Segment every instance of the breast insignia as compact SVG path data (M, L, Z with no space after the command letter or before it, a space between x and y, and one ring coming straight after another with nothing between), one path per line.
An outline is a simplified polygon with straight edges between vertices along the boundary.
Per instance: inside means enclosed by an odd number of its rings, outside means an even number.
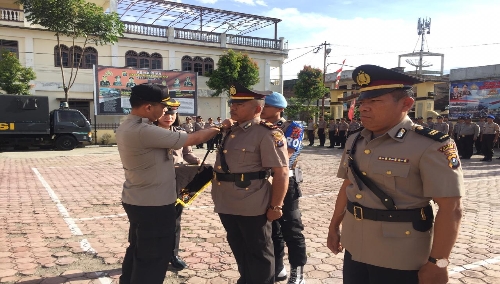
M413 127L414 132L439 142L443 142L449 140L450 136L449 135L436 130L430 129L432 128L425 127L418 125L417 125Z
M270 122L264 121L260 121L260 123L259 124L269 129L274 130L272 129L277 129L278 127L272 123Z

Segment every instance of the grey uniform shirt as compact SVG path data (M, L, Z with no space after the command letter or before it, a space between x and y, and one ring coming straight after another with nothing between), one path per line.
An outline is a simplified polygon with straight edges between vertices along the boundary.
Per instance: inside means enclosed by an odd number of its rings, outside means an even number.
M169 153L169 149L180 149L187 140L187 133L179 132L173 132L151 124L143 122L142 118L138 116L130 114L122 124L116 129L116 137L119 154L123 165L125 176L125 181L123 185L122 197L122 201L128 204L140 206L161 206L171 204L175 202L177 198L174 164Z
M327 122L325 121L318 121L318 128L321 129L325 129L327 125Z
M360 128L360 124L357 122L352 122L349 124L348 131L354 131Z
M433 124L433 129L444 133L447 134L449 133L449 126L448 124L443 122L444 123L438 123L440 122Z
M313 122L309 122L307 125L307 130L315 130L315 123Z
M485 126L484 124L482 134L495 134L499 132L499 125L497 123L491 122L493 123L485 123Z
M229 135L223 139L224 143L223 148L225 152L225 158L231 173L236 174L256 172L269 170L274 167L288 167L288 156L286 140L283 133L280 129L276 129L272 130L264 126L260 125L260 118L257 118L238 125L233 126ZM269 179L252 180L249 186L245 188L241 188L231 181L218 181L214 178L212 182L212 196L214 203L214 211L218 213L245 216L257 216L265 214L270 202L271 192L272 187ZM224 173L221 166L220 154L218 153L216 159L214 170L219 173Z
M474 138L477 138L479 134L479 127L478 125L474 123L470 123L470 124L465 123L461 126L459 134L460 136L473 135L474 135Z
M427 206L433 197L455 197L464 195L463 174L455 143L450 138L443 142L436 141L413 131L414 127L419 127L407 117L383 135L372 140L372 132L366 129L359 132L360 138L357 143L354 159L360 171L376 184L379 188L392 197L398 209L408 209L419 208ZM421 232L414 229L411 222L384 222L365 219L361 220L355 220L354 215L347 211L342 222L341 244L352 254L353 260L377 266L402 270L417 270L427 262L431 247L433 230ZM379 198L364 185L359 188L348 165L348 156L354 140L359 135L355 134L349 137L339 168L337 176L343 179L348 179L353 183L346 188L346 192L348 200L369 208L387 210ZM440 132L433 135L445 135Z

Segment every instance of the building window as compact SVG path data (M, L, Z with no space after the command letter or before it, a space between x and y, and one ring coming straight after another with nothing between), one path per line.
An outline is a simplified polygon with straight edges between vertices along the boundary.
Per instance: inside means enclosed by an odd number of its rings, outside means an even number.
M95 65L97 66L97 63L98 53L96 49L92 47L87 47L86 49L85 47L84 57L84 61L82 64L81 68L84 69L92 69L94 64Z
M79 62L81 64L80 60L82 56L83 50L81 47L77 46L74 46L70 48L70 55L72 60L70 60L71 64L73 64L69 66L75 67L79 66Z
M202 76L203 74L203 59L201 57L195 56L193 60L193 71L197 73L198 73L199 76Z
M140 52L139 55L139 68L150 68L150 55L146 52Z
M193 69L193 65L192 67L193 62L192 58L189 56L183 56L181 62L182 60L182 71L192 71Z
M203 75L205 75L205 76L214 70L214 60L211 58L208 57L204 59L204 70Z
M155 53L151 54L151 69L162 69L162 55L158 53Z
M54 66L56 67L60 67L62 62L62 66L65 67L70 67L69 54L70 54L69 49L66 45L62 45L58 46L55 46L54 49L54 58L55 62ZM62 57L62 61L61 63L61 59Z
M126 64L124 65L127 67L138 67L138 54L134 51L127 51L125 55Z
M11 52L16 54L17 57L19 57L18 50L18 43L17 41L5 40L0 39L0 50L5 49Z

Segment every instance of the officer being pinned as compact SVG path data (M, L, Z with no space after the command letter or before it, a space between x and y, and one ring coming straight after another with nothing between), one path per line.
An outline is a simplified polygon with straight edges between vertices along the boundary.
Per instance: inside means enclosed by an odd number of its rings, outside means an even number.
M463 174L455 143L447 134L413 123L407 115L414 103L412 86L421 80L395 71L372 65L364 65L355 69L352 76L361 88L358 100L361 120L365 129L349 137L337 175L344 180L338 194L329 229L327 246L335 255L345 248L343 274L343 282L349 284L381 283L388 284L421 284L430 283L445 284L448 280L448 259L457 237L462 212L461 197L464 193ZM438 204L439 209L434 219L431 200Z
M230 114L234 124L229 126L227 121L222 122L222 128L227 130L219 148L214 168L214 179L212 183L212 196L215 207L214 211L219 214L220 219L227 233L227 239L236 260L240 277L236 283L240 284L267 284L274 283L275 267L273 244L271 237L271 221L278 219L282 216L283 201L288 187L288 179L289 173L287 147L283 132L271 123L261 122L260 115L264 106L264 98L269 93L259 93L246 88L237 83L232 83L230 87ZM269 180L272 170L273 175L272 186Z

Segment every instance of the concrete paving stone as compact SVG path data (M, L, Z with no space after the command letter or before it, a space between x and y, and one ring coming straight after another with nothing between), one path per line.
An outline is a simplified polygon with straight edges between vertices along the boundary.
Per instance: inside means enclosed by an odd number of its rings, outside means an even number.
M0 252L0 259L5 258L7 258L12 256L12 253L10 252Z
M35 269L30 269L26 270L23 270L19 271L19 275L20 274L23 276L30 276L36 274L37 270Z
M483 281L489 284L496 284L500 283L500 277L495 277L487 276L482 279Z
M461 278L459 281L465 284L482 284L487 283L481 279L473 278Z
M61 257L65 257L73 255L71 252L64 251L60 251L60 252L53 253L52 256L60 258Z
M18 276L8 276L10 277L6 277L0 278L0 283L12 283L16 282L21 278Z
M1 270L0 271L0 278L14 276L17 272L17 270L13 269L3 269Z
M55 263L58 265L63 266L68 265L73 263L78 260L77 259L72 257L61 257L63 258L59 258Z
M24 258L18 258L13 261L17 264L24 263L31 263L35 262L35 259L31 257L28 257Z
M207 282L207 280L203 278L199 277L198 277L194 276L196 277L192 277L185 283L190 284L206 284Z

